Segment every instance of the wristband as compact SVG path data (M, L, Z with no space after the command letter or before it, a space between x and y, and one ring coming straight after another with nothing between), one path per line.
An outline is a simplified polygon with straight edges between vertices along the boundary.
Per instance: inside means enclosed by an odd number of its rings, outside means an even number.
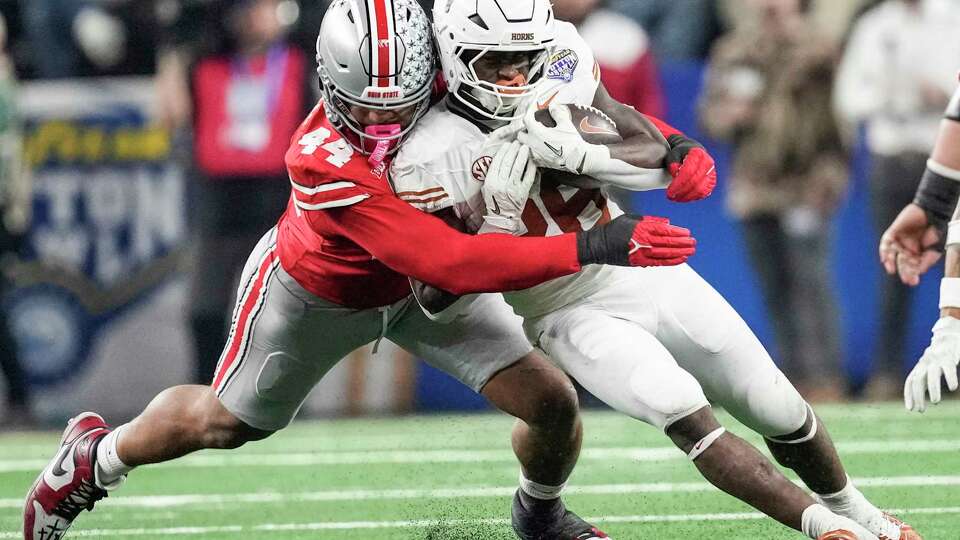
M942 164L930 158L927 162L927 168L938 174L956 182L960 182L960 170L954 169L948 166Z
M955 209L960 198L960 172L940 164L931 159L927 161L927 166L913 202L919 206L925 211L928 221L940 231L942 239L946 239L947 225Z
M948 246L960 244L960 220L956 220L949 223L948 227L948 231L946 239L945 245Z
M941 280L940 293L939 308L960 308L960 278L952 277L946 277Z

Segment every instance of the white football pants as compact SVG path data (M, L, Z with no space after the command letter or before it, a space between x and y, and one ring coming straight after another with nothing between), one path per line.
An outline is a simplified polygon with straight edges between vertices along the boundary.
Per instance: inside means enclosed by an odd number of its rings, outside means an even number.
M724 298L687 265L658 268L620 268L608 286L559 310L524 323L529 338L584 387L612 408L664 430L670 425L708 404L707 398L721 406L754 431L774 438L792 433L803 427L807 412L805 401L781 372L751 330Z

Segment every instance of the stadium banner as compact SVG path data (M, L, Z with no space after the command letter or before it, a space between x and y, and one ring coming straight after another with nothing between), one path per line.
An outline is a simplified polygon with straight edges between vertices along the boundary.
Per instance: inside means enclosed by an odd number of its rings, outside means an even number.
M189 381L192 370L192 343L189 332L188 275L191 263L187 210L189 188L182 159L174 159L175 147L170 133L153 122L154 88L150 78L68 80L25 84L20 90L20 109L24 122L23 153L32 170L34 187L33 219L24 256L7 268L15 288L3 299L28 377L36 394L35 407L39 418L58 419L83 410L96 410L112 421L121 421L140 411L149 399L164 388ZM411 407L414 363L395 349L373 358L362 350L337 369L308 401L306 410L316 414L406 411Z
M182 169L171 158L171 136L151 122L152 84L148 79L94 79L31 83L19 88L19 107L23 122L24 157L33 175L33 219L23 258L9 269L15 289L4 299L13 332L19 344L21 360L36 394L35 407L40 418L56 418L89 408L114 416L130 414L157 390L187 378L189 356L183 314L185 291L182 269L186 261L185 181Z

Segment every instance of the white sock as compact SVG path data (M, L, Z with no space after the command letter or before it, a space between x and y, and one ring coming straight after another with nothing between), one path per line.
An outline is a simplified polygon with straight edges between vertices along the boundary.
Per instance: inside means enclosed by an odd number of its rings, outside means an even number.
M530 480L521 472L519 477L520 489L525 493L531 497L542 500L554 500L560 498L562 492L565 486L565 483L558 486L552 486L538 483Z
M828 532L839 530L846 530L856 534L859 540L878 540L874 534L852 520L834 513L824 506L819 504L814 504L804 510L801 520L802 532L809 537L815 539Z
M882 511L873 505L854 485L852 481L848 478L846 486L837 493L822 495L817 495L817 499L825 506L835 513L849 518L859 523L876 535L896 538L900 538L900 526L886 519Z
M853 484L848 477L847 482L844 488L836 493L817 495L822 503L833 511L842 515L847 515L854 508L864 503L870 504L861 493Z
M132 468L124 463L118 456L117 444L118 438L126 425L117 428L103 438L100 442L97 451L95 473L95 482L102 488L108 490L116 489L121 485Z

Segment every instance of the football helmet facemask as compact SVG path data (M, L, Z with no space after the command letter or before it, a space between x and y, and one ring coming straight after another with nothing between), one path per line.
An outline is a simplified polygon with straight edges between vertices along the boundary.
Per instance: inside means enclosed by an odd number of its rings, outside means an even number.
M545 77L555 38L555 21L550 0L438 0L434 9L434 30L444 76L450 93L472 111L486 119L509 122L521 117L525 111L524 105L536 95L536 90ZM482 77L484 63L493 64L504 62L510 64L517 76L509 80L490 82Z
M326 112L334 128L358 151L371 155L380 143L389 143L392 154L428 109L436 73L434 44L427 16L415 0L335 0L326 11L317 40L317 56L321 93L327 108ZM398 117L410 118L406 124L394 126L367 125L361 122L351 113L351 107L361 107L371 111L396 112Z

